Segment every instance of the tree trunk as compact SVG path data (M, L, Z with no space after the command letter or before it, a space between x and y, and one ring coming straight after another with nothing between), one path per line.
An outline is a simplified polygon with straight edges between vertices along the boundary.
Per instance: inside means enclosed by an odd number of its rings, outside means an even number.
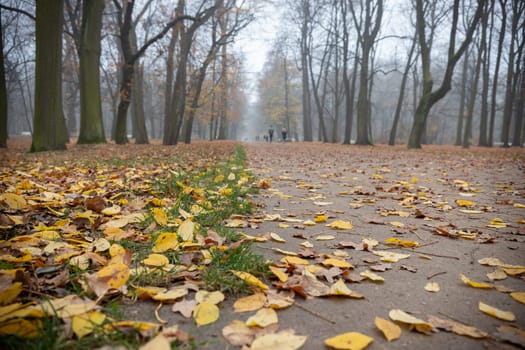
M482 84L481 101L480 124L478 146L482 146L484 147L489 146L488 141L488 98L490 78L489 74L490 70L490 62L494 24L494 2L491 2L487 12L486 11L482 29L482 39L485 49L483 54L482 69ZM488 26L489 15L490 13L491 26L487 33ZM487 34L489 35L488 42L487 41Z
M417 39L417 34L415 34L412 42L404 72L403 73L400 89L392 126L389 136L389 140L388 144L391 146L395 146L395 140L398 126L401 114L405 91L406 83L408 79L408 75L413 62L412 61L412 57L415 50Z
M460 103L459 107L457 124L456 129L456 138L455 145L458 146L462 145L463 141L463 129L465 112L466 94L466 88L468 76L469 64L469 54L468 50L467 50L463 59L463 65L461 74L460 99Z
M0 11L0 148L7 148L8 131L7 133L8 123L8 115L7 94L7 90L5 77L5 73L3 53L3 38L1 18L1 8Z
M474 111L475 104L478 88L482 60L484 49L484 44L483 39L478 50L478 54L476 62L475 71L471 87L471 92L469 100L469 104L467 113L467 117L463 139L462 144L463 148L467 148L471 146L472 130L472 123Z
M144 84L143 80L144 74L143 66L138 60L135 64L134 73L135 71L135 77L132 82L132 97L134 125L135 127L134 131L135 143L138 144L148 144L149 142L148 135L146 127L144 107Z
M31 152L66 149L67 133L62 108L61 74L62 66L62 34L63 12L63 0L56 0L48 2L39 1L36 6L36 51L35 74L35 96L34 129Z
M309 142L313 141L313 135L311 115L311 103L309 81L308 54L309 50L308 39L309 26L311 22L309 5L309 1L306 0L302 0L302 4L303 16L301 30L301 59L302 81L302 96L303 118L303 137L304 141Z
M99 143L106 143L102 114L100 86L100 73L99 69L100 63L102 18L104 7L104 0L92 0L83 2L83 10L80 43L80 126L78 144Z
M121 85L119 91L120 100L117 109L117 118L115 130L115 140L116 144L127 144L129 141L127 135L127 112L129 108L131 101L131 86L133 78L134 73L134 69L132 63L131 65L125 64L121 69Z
M518 89L516 105L515 109L514 130L512 146L515 147L523 147L523 133L522 135L524 124L524 114L525 110L524 106L525 102L525 66L522 65L521 74L517 74L516 80L520 81L520 85Z
M509 53L507 63L508 61L507 71L505 99L503 115L503 121L501 135L501 139L503 143L503 147L510 147L509 137L512 113L512 109L514 102L514 91L513 87L514 77L513 71L514 67L515 51L514 47L515 39L517 32L517 27L518 19L516 15L517 14L513 14L512 21L512 28L511 32Z

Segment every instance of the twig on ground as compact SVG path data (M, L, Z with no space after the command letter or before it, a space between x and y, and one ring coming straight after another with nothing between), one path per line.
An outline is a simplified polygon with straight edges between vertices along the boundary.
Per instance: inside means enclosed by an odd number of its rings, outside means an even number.
M294 303L294 305L315 316L323 320L332 324L336 324L336 322L332 320L327 318L320 314L314 311L309 309L304 306L297 303Z
M448 272L446 271L441 271L443 272L439 272L429 275L428 277L427 275L427 280L431 280L430 279L439 275L445 274Z

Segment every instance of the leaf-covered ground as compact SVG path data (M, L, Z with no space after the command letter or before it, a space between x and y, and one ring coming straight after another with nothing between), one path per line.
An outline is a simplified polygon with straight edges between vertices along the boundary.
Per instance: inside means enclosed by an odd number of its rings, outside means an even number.
M155 349L178 348L316 349L499 348L525 347L524 265L525 219L525 152L520 149L472 149L430 147L417 151L379 146L371 147L297 143L275 144L256 143L239 146L232 142L202 142L174 147L129 145L71 146L69 151L27 155L27 141L14 140L0 155L0 332L3 345L39 348L117 345ZM39 341L15 338L7 334L34 335L40 326L47 332Z

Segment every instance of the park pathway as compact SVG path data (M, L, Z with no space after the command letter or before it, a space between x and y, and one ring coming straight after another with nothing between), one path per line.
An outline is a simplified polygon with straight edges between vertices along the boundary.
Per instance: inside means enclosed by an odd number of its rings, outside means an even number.
M506 324L525 330L525 306L509 296L511 291L525 292L524 272L507 270L499 279L492 280L486 275L502 268L481 265L479 259L494 257L509 265L525 265L524 243L525 225L525 167L523 150L463 150L458 148L430 147L423 150L408 150L403 147L364 147L310 143L246 143L250 170L259 178L262 189L253 199L260 206L254 221L257 227L242 229L247 235L268 237L268 241L258 244L260 251L269 259L278 262L288 253L295 251L315 265L328 257L343 258L355 267L343 275L348 288L363 295L364 299L341 297L295 297L296 305L278 312L280 329L292 328L297 334L309 336L302 349L323 349L325 339L347 332L359 332L375 339L368 349L453 349L514 348L500 340L510 334L497 329ZM428 335L405 329L399 339L388 343L374 324L375 317L389 319L389 312L397 308L427 322L431 316L460 322L486 332L495 338L474 339L441 330ZM479 301L516 315L515 322L503 321L489 316L478 310ZM327 286L342 277L335 268L317 277ZM373 251L410 255L398 261L384 262ZM473 288L460 279L461 273L470 279L492 285L490 289ZM387 239L403 242L417 242L418 248L407 248L384 244ZM326 225L338 220L352 223L352 229L334 229ZM438 292L426 291L430 282L440 287ZM385 281L373 281L376 275Z

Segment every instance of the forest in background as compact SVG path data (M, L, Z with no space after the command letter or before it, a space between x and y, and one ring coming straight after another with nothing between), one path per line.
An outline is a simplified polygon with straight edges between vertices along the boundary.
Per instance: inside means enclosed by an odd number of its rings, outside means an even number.
M422 144L434 144L522 146L524 142L525 58L525 3L518 0L391 1L309 0L280 0L268 1L234 0L162 1L78 0L44 1L10 0L1 4L2 61L0 79L0 146L5 147L8 135L31 134L33 151L63 149L72 136L80 143L104 143L110 139L119 144L128 144L130 136L137 143L149 143L151 138L162 139L163 144L172 145L197 139L254 139L270 126L287 129L291 139L351 144L403 143L412 148L420 148ZM276 9L273 23L278 30L256 84L255 100L245 71L243 54L235 42L268 7Z

